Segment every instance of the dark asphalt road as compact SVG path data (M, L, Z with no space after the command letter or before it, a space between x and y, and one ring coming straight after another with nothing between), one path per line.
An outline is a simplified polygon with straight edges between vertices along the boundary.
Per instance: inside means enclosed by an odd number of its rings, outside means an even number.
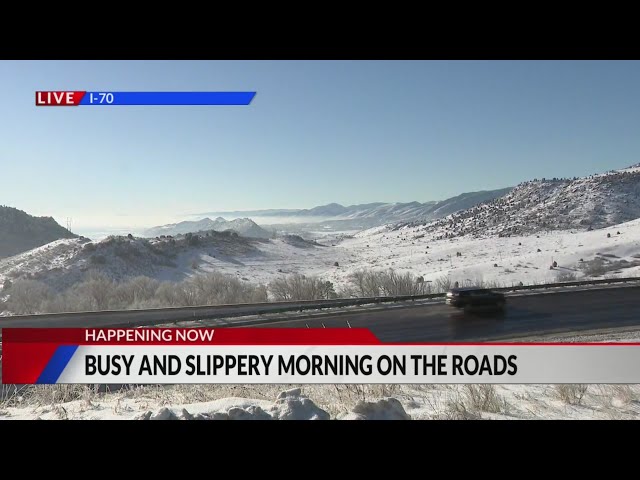
M442 303L401 308L397 306L383 310L330 313L315 317L298 320L268 320L258 326L283 328L300 327L347 327L347 322L353 327L368 327L383 341L397 342L454 341L483 341L553 333L586 331L595 329L640 326L640 287L620 287L569 292L509 296L505 313L501 317L495 314L477 315L465 314ZM176 320L194 320L207 313L201 309L197 312L176 309L175 311L89 313L82 315L48 315L27 318L9 317L0 320L0 328L13 327L120 327L158 324ZM223 314L228 310L234 314L252 307L231 308L212 307L210 313Z
M132 327L154 325L172 322L197 320L203 318L221 318L255 313L256 307L265 312L274 311L282 308L282 303L270 303L272 304L219 306L178 308L135 311L90 312L61 314L48 314L4 317L0 319L0 329L16 327L29 328L81 328L89 326L97 328L110 327ZM304 303L289 302L294 305L304 305ZM324 301L316 301L315 303L321 303Z
M547 294L541 294L509 297L504 315L490 313L470 315L443 304L363 313L342 314L338 316L270 323L260 326L284 328L301 327L347 327L347 320L352 327L368 327L384 342L407 342L482 341L512 338L534 335L567 332L577 332L597 329L636 326L640 327L640 287L623 288Z

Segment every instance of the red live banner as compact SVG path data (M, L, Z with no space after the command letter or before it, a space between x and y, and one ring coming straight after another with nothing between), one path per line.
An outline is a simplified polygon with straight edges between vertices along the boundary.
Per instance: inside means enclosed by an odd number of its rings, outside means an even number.
M35 102L36 106L78 106L82 100L86 93L86 91L35 91Z

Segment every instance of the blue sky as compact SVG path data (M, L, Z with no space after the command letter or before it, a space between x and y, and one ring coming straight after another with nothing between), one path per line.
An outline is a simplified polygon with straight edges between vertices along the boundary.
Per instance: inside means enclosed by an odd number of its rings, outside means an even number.
M130 61L116 62L0 61L0 168L2 183L0 202L39 215L52 215L62 223L70 216L78 228L113 226L150 226L199 212L271 208L305 208L332 202L345 204L439 200L465 192L510 186L534 177L579 176L640 163L640 63L608 61L395 61L221 61ZM34 106L34 91L59 89L112 91L249 90L258 92L250 107L121 106L64 108L39 108Z

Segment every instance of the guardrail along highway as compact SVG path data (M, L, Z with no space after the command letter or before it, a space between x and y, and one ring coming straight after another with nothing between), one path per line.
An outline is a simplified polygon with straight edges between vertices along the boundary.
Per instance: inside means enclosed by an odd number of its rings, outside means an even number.
M640 326L640 286L635 286L640 279L633 278L503 289L509 291L505 314L466 314L443 303L443 294L379 298L274 303L253 305L232 305L143 310L14 316L0 319L0 328L19 327L57 328L62 327L137 327L180 322L197 322L206 319L206 326L268 327L272 328L341 327L369 327L382 341L397 342L482 341L513 338L521 336L611 328ZM585 287L589 290L575 290L570 287ZM314 312L305 314L308 309Z
M438 304L367 312L347 313L340 315L259 324L254 326L283 328L328 327L369 327L383 342L412 342L487 341L566 332L585 332L590 330L626 327L638 327L640 336L640 287L629 287L508 297L506 310L503 315L495 314L466 314L443 303Z

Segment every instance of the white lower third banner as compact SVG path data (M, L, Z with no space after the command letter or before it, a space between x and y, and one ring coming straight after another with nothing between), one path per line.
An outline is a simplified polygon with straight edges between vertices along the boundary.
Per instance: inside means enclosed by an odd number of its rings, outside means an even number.
M504 343L464 344L383 344L367 330L349 329L73 329L66 330L4 329L3 376L5 383L64 383L85 384L108 383L164 384L195 383L241 384L256 383L360 384L383 383L494 383L498 384L595 383L640 383L640 344L611 343L575 344Z

